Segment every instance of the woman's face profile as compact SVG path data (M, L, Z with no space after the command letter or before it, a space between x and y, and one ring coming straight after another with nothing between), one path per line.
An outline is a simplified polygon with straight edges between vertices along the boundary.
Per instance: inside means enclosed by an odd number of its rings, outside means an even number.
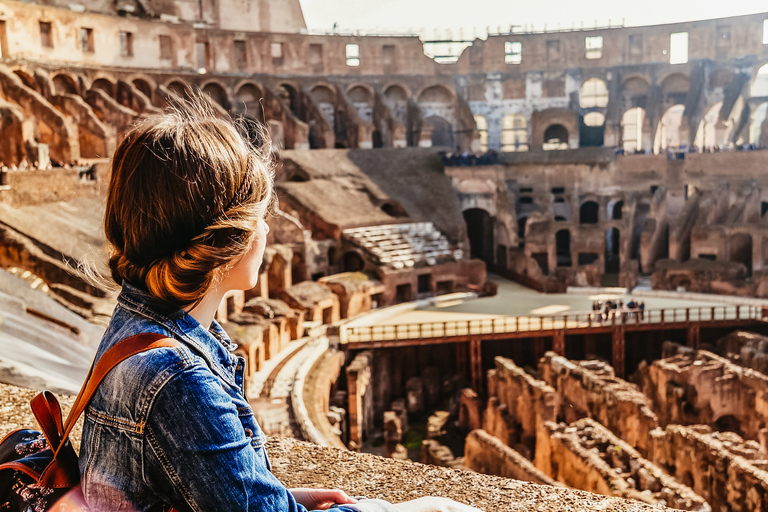
M234 267L232 267L222 280L220 287L223 291L236 290L248 290L256 286L259 272L263 259L269 227L263 218L258 223L257 229L253 234L253 239L250 248L241 258Z

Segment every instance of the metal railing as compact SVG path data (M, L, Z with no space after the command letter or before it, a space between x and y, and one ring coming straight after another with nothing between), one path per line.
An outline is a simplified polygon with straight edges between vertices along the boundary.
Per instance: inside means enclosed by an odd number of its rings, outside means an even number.
M508 316L495 318L383 325L357 326L352 327L340 326L340 343L409 340L478 335L497 334L577 329L581 331L592 329L601 329L617 325L659 325L685 323L762 320L765 316L761 307L749 305L725 305L706 307L650 309L643 310L613 310L608 315L594 311L552 316Z

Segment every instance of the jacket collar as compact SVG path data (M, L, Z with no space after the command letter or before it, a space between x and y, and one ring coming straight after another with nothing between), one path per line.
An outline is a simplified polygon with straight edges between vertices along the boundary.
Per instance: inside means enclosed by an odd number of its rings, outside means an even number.
M228 382L236 385L235 373L238 360L230 353L238 347L229 338L219 323L215 319L208 330L184 310L171 308L152 296L146 291L125 282L117 300L118 304L125 309L148 319L164 327L207 361L210 368Z

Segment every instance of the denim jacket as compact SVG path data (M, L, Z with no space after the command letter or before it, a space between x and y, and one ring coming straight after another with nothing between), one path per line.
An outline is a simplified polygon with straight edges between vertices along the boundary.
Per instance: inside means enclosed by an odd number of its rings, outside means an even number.
M167 311L146 292L124 283L116 309L96 355L97 360L118 341L139 333L155 332L180 340L182 347L155 349L135 355L116 366L98 388L85 412L80 457L82 488L89 507L96 511L164 511L172 507L182 511L225 511L246 510L300 512L305 510L272 474L264 445L266 437L257 423L243 390L244 359L231 354L234 346L216 321L207 330L183 310ZM364 500L353 506L345 505L336 508L348 511L394 511L394 506L379 500Z

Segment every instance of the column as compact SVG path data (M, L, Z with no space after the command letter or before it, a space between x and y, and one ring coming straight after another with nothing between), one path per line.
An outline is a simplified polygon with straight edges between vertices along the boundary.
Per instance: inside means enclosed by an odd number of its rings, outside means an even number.
M483 385L482 359L481 344L481 340L478 336L470 340L470 360L472 384L473 389L479 394L482 393Z
M624 378L625 374L625 334L623 325L617 325L612 331L612 365L615 371L615 375L620 378Z

